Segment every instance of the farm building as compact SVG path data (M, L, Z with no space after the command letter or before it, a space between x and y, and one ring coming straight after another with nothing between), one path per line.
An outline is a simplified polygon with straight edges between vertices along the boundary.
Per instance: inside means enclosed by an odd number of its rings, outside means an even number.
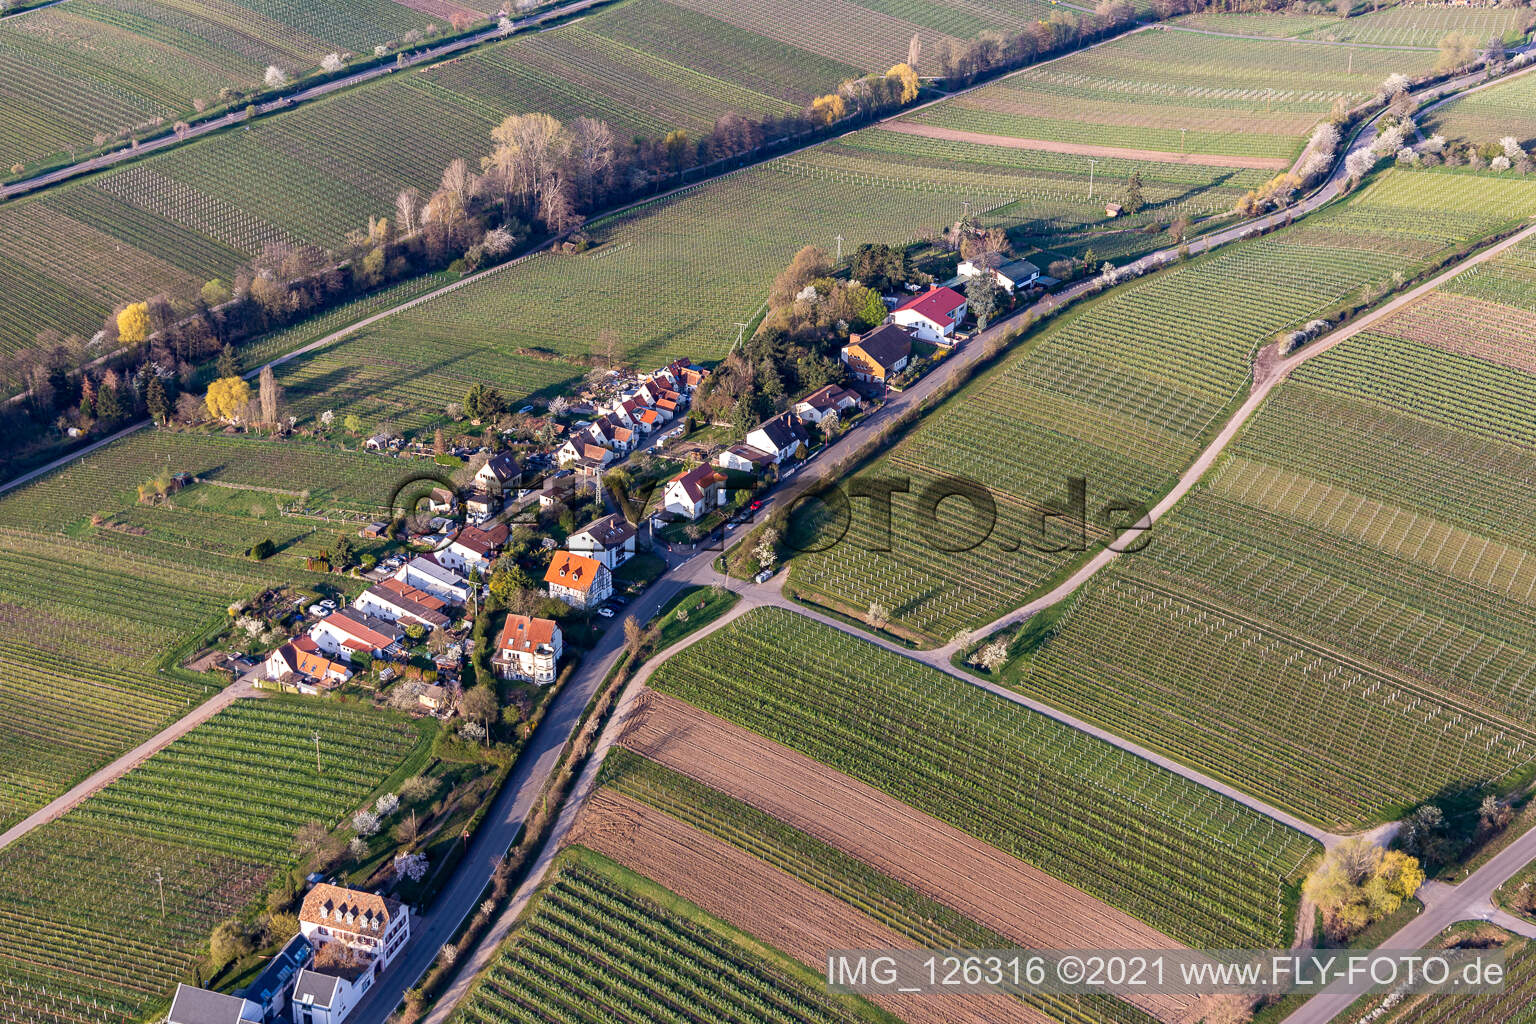
M835 385L829 384L813 392L794 405L793 410L802 422L819 424L828 416L832 414L840 415L849 410L857 409L859 405L859 397L855 392Z
M461 605L467 602L469 595L469 585L466 579L440 562L434 554L423 554L412 559L395 572L395 579L427 592L450 604Z
M614 513L597 520L570 536L566 541L568 550L585 555L601 562L610 569L616 568L636 553L636 531L620 513Z
M443 600L397 579L388 579L364 591L354 602L354 606L368 614L386 621L406 625L419 625L428 629L446 627L452 620L445 610L446 605Z
M907 366L916 332L909 328L888 323L867 334L853 334L841 351L841 359L857 380L883 384Z
M609 569L599 561L567 551L557 551L545 576L550 595L577 609L593 608L612 596L612 578Z
M697 519L713 508L724 504L725 498L724 489L725 477L706 464L686 472L668 481L663 498L663 510L693 520Z
M557 675L559 659L563 652L563 636L557 623L553 620L509 614L499 635L491 661L493 669L500 678L530 680L540 685L553 683Z
M309 636L321 651L338 656L349 662L355 653L365 653L378 658L392 659L401 652L403 632L398 626L354 608L343 608L327 616L311 628Z
M316 641L309 636L301 636L282 644L269 655L265 664L266 678L284 688L313 695L321 690L328 689L348 681L353 673L344 662L331 660L322 653Z
M938 344L948 344L966 315L967 301L965 296L951 288L936 285L928 291L916 296L897 306L890 316L894 324L910 328L919 339Z

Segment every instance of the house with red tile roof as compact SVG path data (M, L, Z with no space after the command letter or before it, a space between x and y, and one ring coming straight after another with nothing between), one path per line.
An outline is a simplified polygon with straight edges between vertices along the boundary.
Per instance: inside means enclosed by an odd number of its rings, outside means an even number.
M501 679L528 679L540 685L553 684L557 675L559 659L563 651L563 636L557 623L553 620L514 614L509 614L499 635L491 661L492 668Z
M725 498L724 485L726 478L712 467L705 464L681 474L667 482L663 497L663 510L695 521L711 509L724 504Z
M565 550L556 552L544 579L550 595L575 608L582 609L593 608L607 600L613 593L611 573L607 567L597 560Z
M365 653L376 658L393 658L401 653L404 633L400 627L355 608L343 608L327 616L312 627L309 635L322 651L350 662L355 653Z
M344 683L352 677L352 670L343 662L328 658L313 639L306 635L290 640L271 652L266 661L265 668L267 679L283 688L313 695Z
M891 314L892 323L911 328L921 340L941 344L952 344L952 337L965 316L967 305L966 296L951 288L936 285L928 291L913 297L895 308Z
M374 617L404 625L418 625L430 629L446 627L451 621L446 602L434 595L391 577L367 589L355 600L353 606Z

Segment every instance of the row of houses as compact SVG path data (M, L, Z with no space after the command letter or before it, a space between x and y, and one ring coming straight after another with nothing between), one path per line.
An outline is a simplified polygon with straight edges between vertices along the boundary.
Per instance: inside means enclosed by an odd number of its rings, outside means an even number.
M306 893L298 913L300 931L237 997L180 983L166 1018L167 1024L267 1024L284 1020L299 1024L342 1024L410 940L411 916L408 908L394 899L363 891L320 882Z
M647 438L683 414L706 373L686 360L679 360L640 379L635 387L601 407L597 418L572 435L557 452L557 460L561 466L575 466L590 470L598 470L643 445Z

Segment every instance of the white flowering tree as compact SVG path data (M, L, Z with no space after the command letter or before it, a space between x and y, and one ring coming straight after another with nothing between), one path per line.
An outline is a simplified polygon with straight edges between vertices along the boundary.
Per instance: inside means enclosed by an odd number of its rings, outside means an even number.
M343 59L340 54L335 51L326 55L322 60L320 64L321 70L327 73L334 73L343 69L344 63Z
M400 852L396 855L393 862L394 870L397 880L408 880L412 882L418 882L425 876L428 865L428 859L424 854Z
M365 810L356 812L352 819L352 825L355 832L360 836L372 836L378 833L381 827L379 817L372 812Z
M1376 165L1377 157L1375 153L1367 149L1361 149L1350 153L1346 160L1346 171L1349 177L1357 181L1362 178Z
M1387 101L1408 90L1409 80L1406 75L1399 73L1393 73L1384 80L1381 86L1381 94Z
M375 811L381 817L386 817L392 814L398 809L400 802L398 795L394 793L386 793L377 798L375 805Z
M1489 165L1490 169L1496 172L1500 172L1509 170L1511 166L1511 161L1507 156L1499 155L1492 160Z
M1507 159L1512 162L1518 161L1526 156L1524 151L1518 139L1512 136L1507 136L1500 139L1500 144Z
M264 76L263 81L268 88L279 88L285 86L289 80L287 74L275 65L269 65L266 70Z

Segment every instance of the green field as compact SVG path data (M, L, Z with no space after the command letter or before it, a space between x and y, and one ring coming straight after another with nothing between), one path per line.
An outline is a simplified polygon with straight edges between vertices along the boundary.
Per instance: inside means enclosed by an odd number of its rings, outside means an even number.
M9 784L0 793L1 830L202 701L219 681L173 670L195 633L225 622L228 603L269 586L320 580L303 570L298 556L329 544L335 534L376 513L402 469L391 460L293 444L145 430L0 499L0 621L6 627L0 650L0 767ZM163 506L138 504L135 486L166 468L205 477ZM260 564L242 556L256 539L274 539L280 554Z
M583 850L568 850L520 921L515 932L452 1018L454 1024L486 1024L581 1019L602 1007L602 1020L614 1024L644 1024L665 1020L706 1020L723 1024L855 1024L883 1019L859 1001L833 997L805 982L803 973L763 954L754 940L602 857Z
M1131 283L1049 325L1015 354L931 414L867 472L911 479L910 492L895 496L890 551L860 499L848 525L826 509L809 509L796 525L795 544L825 549L795 557L790 581L802 595L843 605L858 614L879 601L897 626L939 643L1018 606L1074 558L1075 551L1038 551L1085 539L1054 528L1042 536L1041 513L1066 504L1068 477L1086 478L1087 545L1107 537L1105 506L1144 507L1166 490L1247 390L1252 356L1259 347L1369 287L1413 271L1435 256L1536 210L1536 183L1427 172L1385 175L1350 200L1260 239L1235 245ZM996 511L995 529L959 499L947 500L932 518L920 514L919 495L929 483L950 476L977 482L990 492ZM1111 522L1127 524L1137 517L1118 511Z
M1514 936L1505 947L1508 956L1505 982L1499 991L1491 994L1470 996L1458 994L1431 995L1402 999L1395 1007L1370 1019L1386 1024L1460 1024L1471 1020L1481 1024L1531 1024L1536 1021L1536 942ZM1358 1004L1374 1007L1378 1003Z
M5 995L23 990L43 1020L125 1022L143 1019L186 976L216 923L239 912L265 889L274 871L290 864L293 835L308 820L333 823L363 801L418 743L418 733L403 719L333 703L279 697L235 705L60 820L32 832L0 853L0 957L5 967L0 989L0 1019L26 1020L6 1015ZM321 732L323 773L317 776L311 734ZM164 876L165 909L162 915L156 873Z
M1536 141L1536 74L1523 74L1508 81L1476 92L1439 107L1424 118L1423 131L1440 133L1450 139L1464 139L1479 143L1495 143L1507 136L1514 136L1525 147Z
M1017 942L979 924L950 908L879 872L859 860L767 814L622 747L614 747L604 760L600 784L658 809L722 841L729 843L837 898L922 947L937 949L1001 949L1014 947ZM1026 996L1023 1001L1060 1021L1080 1024L1118 1022L1148 1024L1154 1019L1114 997L1048 995L1042 993Z
M993 135L1178 154L1185 152L1270 160L1284 168L1299 153L1310 129L1327 115L1336 100L1352 106L1370 98L1388 73L1422 73L1433 63L1433 54L1229 38L1155 29L1025 70L943 105L932 107L909 117L917 123Z
M22 13L0 22L0 167L34 163L91 150L126 131L146 128L193 114L194 101L215 107L223 90L260 91L267 66L277 66L293 79L314 71L328 52L365 53L434 24L447 29L447 14L433 15L389 0L242 0L72 0L65 4ZM441 10L469 10L450 3Z
M1536 713L1531 701L1536 643L1529 624L1536 604L1536 536L1527 481L1536 438L1524 400L1535 383L1527 312L1514 310L1502 329L1484 299L1450 291L1431 297L1298 369L1270 398L1237 443L1170 517L1155 527L1146 553L1123 559L1084 594L1017 684L1026 691L1204 768L1322 823L1350 828L1393 817L1423 801L1489 782L1506 785L1532 774ZM1528 246L1488 265L1470 290L1493 293L1498 277L1528 277L1536 255Z
M1195 14L1179 19L1180 25L1220 32L1292 38L1328 42L1349 42L1363 46L1436 48L1442 37L1453 31L1466 33L1480 46L1496 35L1513 44L1519 39L1525 15L1513 8L1478 8L1402 3L1348 18L1311 14L1301 15L1272 12L1248 14L1220 13Z
M921 665L789 612L762 608L706 638L663 664L651 681L655 688L780 742L962 829L1188 943L1218 948L1283 941L1283 890L1315 848L1310 840L1140 759Z

